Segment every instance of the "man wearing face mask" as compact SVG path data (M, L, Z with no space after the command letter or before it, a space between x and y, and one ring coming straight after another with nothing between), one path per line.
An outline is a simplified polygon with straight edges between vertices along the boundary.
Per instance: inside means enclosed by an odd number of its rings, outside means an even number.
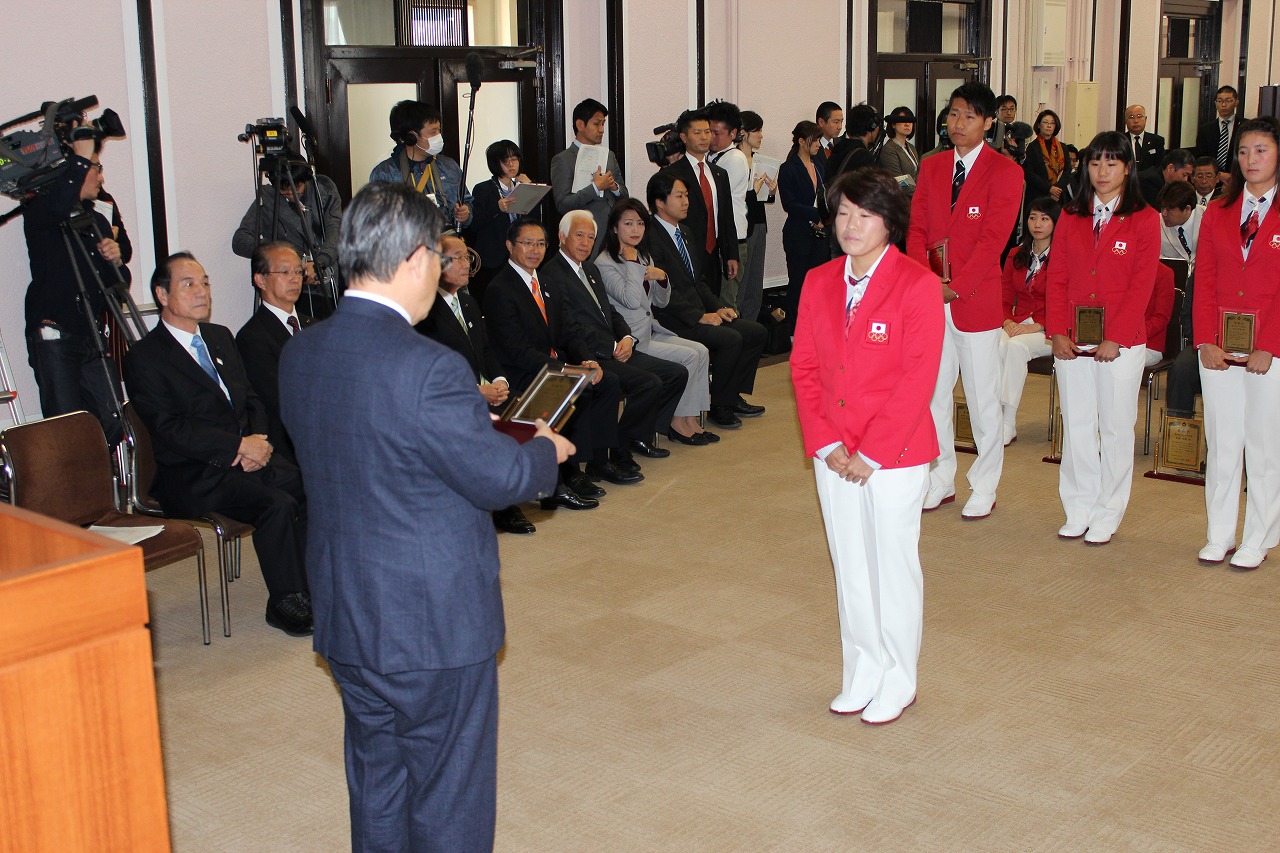
M389 120L392 139L398 143L388 159L378 164L370 173L370 182L406 183L435 203L447 219L452 219L459 230L468 227L471 221L471 197L463 184L462 169L456 161L442 154L444 144L441 115L434 107L421 101L405 100L392 107Z

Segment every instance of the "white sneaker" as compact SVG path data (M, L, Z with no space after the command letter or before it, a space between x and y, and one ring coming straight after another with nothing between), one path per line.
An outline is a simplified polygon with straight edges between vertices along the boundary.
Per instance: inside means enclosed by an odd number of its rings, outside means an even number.
M928 489L924 499L922 510L926 512L934 510L945 504L954 502L955 498L954 488L949 490L944 487L936 487Z
M966 520L979 520L989 516L994 508L996 501L995 495L981 495L974 493L967 501L962 511L962 518Z
M905 710L915 704L917 698L913 696L909 702L904 706L899 707L885 704L878 699L873 700L862 713L861 718L862 722L871 725L882 725L893 722L899 718Z
M1068 522L1060 528L1057 535L1060 539L1073 540L1078 539L1085 535L1087 529L1087 525Z
M1204 546L1198 553L1198 559L1201 563L1212 564L1219 564L1223 563L1227 556L1235 551L1235 545L1218 545L1210 543Z
M1258 568L1267 557L1267 553L1260 549L1247 546L1241 546L1235 553L1229 564L1234 568L1251 570Z
M1112 538L1112 533L1099 529L1093 528L1089 528L1084 537L1085 543L1091 545L1104 545L1109 543Z
M874 697L856 697L841 691L831 702L829 708L830 712L837 715L853 715L861 713L868 705Z
M1015 427L1005 424L1003 427L1003 443L1005 447L1017 440L1017 431Z

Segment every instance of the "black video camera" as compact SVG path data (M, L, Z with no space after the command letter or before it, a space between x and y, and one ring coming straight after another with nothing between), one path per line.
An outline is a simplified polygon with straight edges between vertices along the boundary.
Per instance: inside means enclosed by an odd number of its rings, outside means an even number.
M676 125L672 123L653 128L653 134L659 136L657 140L646 143L646 153L650 162L661 168L667 166L671 158L684 154L685 150L684 144L676 130Z
M0 193L24 203L37 196L62 175L68 157L73 154L72 143L84 139L124 138L126 134L118 115L112 109L105 109L99 118L86 122L83 113L99 104L95 95L80 100L68 99L58 102L45 102L39 110L20 117L0 126L1 131L39 119L42 123L39 131L19 130L0 138Z
M236 137L240 142L253 142L256 155L260 157L283 157L287 155L290 141L288 129L282 117L258 118L255 124L246 124L244 132Z

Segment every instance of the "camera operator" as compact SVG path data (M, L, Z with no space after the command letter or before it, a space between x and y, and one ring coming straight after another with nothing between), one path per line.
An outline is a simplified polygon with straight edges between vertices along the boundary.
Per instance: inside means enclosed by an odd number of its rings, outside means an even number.
M312 173L310 165L291 153L288 160L280 160L280 167L264 170L273 189L265 188L250 206L233 236L232 251L239 256L250 259L258 245L270 242L285 242L293 246L301 258L312 258L302 264L305 270L304 285L310 286L318 283L317 268L336 273L342 208L336 184L326 176Z
M406 100L396 103L389 115L390 135L397 144L387 159L375 166L370 175L370 182L406 183L435 203L447 220L454 222L460 230L471 226L471 195L463 184L462 169L456 161L443 154L442 116L435 107L421 101Z
M107 309L106 296L97 280L109 287L117 281L115 267L126 262L119 243L112 237L112 224L93 206L102 188L101 139L84 138L71 141L65 175L43 194L30 201L24 211L24 227L32 278L25 300L26 338L29 358L39 389L40 405L44 418L86 409L101 421L108 442L114 446L124 436L115 401L119 394L119 373L113 361L102 359L92 337L100 334L100 319ZM82 211L91 218L102 239L90 233L62 228L73 215ZM86 265L79 251L64 240L64 232L72 241L80 240L91 265ZM77 279L78 270L94 322L89 321Z

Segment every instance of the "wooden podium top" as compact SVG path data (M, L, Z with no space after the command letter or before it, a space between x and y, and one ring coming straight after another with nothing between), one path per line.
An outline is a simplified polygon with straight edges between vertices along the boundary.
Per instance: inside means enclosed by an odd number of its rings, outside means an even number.
M39 514L0 504L0 625L0 668L40 655L74 647L104 634L145 625L148 621L142 551L137 546L129 546Z

